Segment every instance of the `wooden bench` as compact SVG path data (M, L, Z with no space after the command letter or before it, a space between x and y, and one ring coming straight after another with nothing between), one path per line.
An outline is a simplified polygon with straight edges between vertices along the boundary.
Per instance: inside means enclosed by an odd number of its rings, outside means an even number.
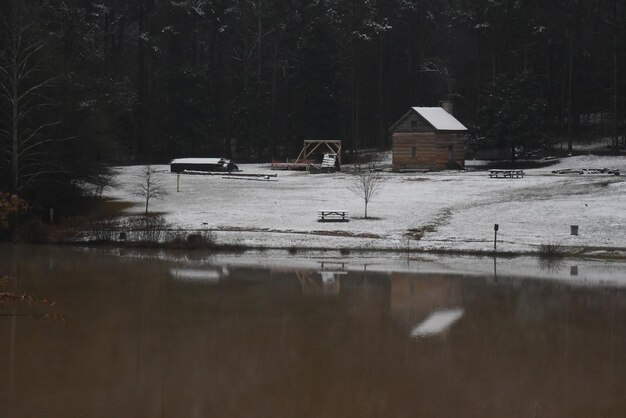
M489 174L490 178L523 178L524 174L523 170L490 170Z
M348 215L348 211L342 210L318 210L318 222L349 222Z

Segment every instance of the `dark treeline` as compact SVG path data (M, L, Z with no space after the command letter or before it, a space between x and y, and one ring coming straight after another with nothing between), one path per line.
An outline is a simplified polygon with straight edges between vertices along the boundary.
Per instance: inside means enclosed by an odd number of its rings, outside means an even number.
M80 179L98 177L89 169L104 161L157 162L180 156L230 156L243 160L293 157L305 139L344 139L347 150L389 146L388 127L412 105L438 105L440 101L453 101L456 115L487 146L538 145L556 139L564 141L591 136L613 137L616 147L624 130L626 75L626 8L623 0L327 0L0 0L2 7L2 117L3 189L18 191L37 171L15 171L12 143L12 71L12 48L24 48L16 54L28 58L21 70L28 74L18 82L20 92L42 83L29 105L38 106L18 123L28 135L39 129L40 144L28 151L55 151L59 165L42 168L42 172L80 172ZM27 163L42 163L39 154L30 156ZM16 47L16 31L26 40Z

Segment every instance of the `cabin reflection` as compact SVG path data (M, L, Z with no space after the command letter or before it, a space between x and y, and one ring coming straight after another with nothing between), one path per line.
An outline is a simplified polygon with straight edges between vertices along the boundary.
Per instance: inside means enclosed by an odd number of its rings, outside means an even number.
M414 274L400 273L393 273L391 279L390 299L391 303L391 314L394 322L409 333L419 324L434 313L442 311L453 311L463 307L463 286L461 281L451 279L445 276L435 274L425 277L417 278Z

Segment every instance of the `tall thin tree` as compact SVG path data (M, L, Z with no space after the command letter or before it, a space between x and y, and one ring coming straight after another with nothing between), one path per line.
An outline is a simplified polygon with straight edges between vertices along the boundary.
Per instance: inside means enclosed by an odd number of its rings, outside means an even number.
M5 42L2 46L3 51L0 55L0 110L0 135L4 140L0 142L1 161L9 166L11 182L10 187L13 194L19 194L41 176L57 172L51 163L50 155L45 151L54 143L62 140L46 135L48 129L59 124L59 120L47 121L42 116L42 112L54 104L46 97L46 89L51 86L55 78L46 76L43 70L43 62L46 43L35 36L33 25L28 16L27 6L21 1L13 0L5 3L0 15L0 26Z
M147 215L149 211L149 201L159 198L165 194L165 190L154 177L154 172L149 164L147 165L144 171L140 177L140 181L137 185L136 195L145 198L145 215Z

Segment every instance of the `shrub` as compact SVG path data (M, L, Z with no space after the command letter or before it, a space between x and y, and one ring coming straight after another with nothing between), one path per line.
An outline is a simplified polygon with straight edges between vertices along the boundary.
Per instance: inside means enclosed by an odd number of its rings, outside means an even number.
M154 243L161 242L164 232L168 229L169 225L162 216L140 216L136 217L127 218L121 227L133 232L134 241Z
M119 232L120 225L120 221L116 220L103 220L92 223L92 227L91 240L98 242L111 242L115 239Z
M542 243L539 248L538 253L541 258L546 259L562 258L565 254L565 250L560 243Z
M5 192L0 192L0 238L7 237L14 238L15 229L19 217L30 209L28 203L19 197Z
M168 247L179 248L210 248L215 246L215 240L213 234L209 231L199 231L189 234L182 230L175 231L171 231L166 234L165 243Z

